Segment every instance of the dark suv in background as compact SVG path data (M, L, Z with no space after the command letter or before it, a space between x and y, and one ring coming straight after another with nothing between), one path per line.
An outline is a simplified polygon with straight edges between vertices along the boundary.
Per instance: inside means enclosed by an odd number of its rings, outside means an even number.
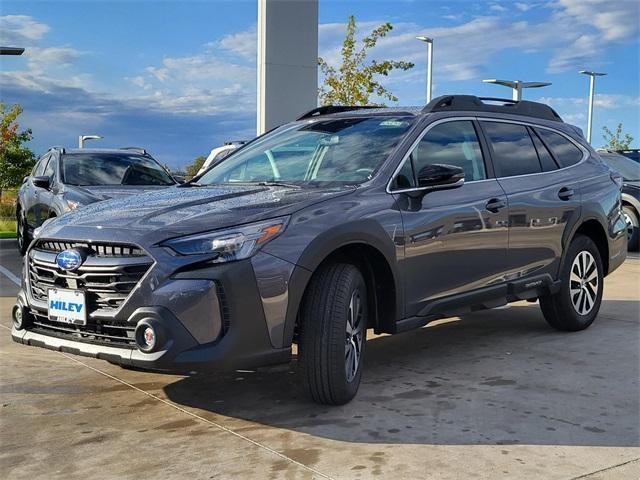
M18 247L21 253L25 252L31 240L34 229L50 218L59 216L66 212L88 204L112 198L122 197L177 184L176 180L152 157L143 149L134 147L119 149L67 149L60 147L53 147L39 159L29 176L25 178L19 190L16 202L17 228Z
M295 342L306 386L315 401L330 404L348 403L358 389L365 359L367 329L392 334L418 328L438 318L504 305L511 301L538 299L545 319L557 330L574 331L585 329L595 320L601 304L604 278L626 259L626 227L621 210L621 178L607 167L579 133L546 105L529 102L489 101L470 96L440 96L422 109L365 109L323 106L241 147L194 181L165 191L91 205L45 224L25 256L23 284L13 311L12 337L16 342L96 357L124 365L179 371L248 368L289 361Z

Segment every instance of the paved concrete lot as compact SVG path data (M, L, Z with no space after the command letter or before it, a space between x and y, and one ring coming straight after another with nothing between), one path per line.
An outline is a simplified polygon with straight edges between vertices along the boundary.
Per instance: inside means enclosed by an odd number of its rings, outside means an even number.
M1 279L0 318L0 469L3 478L137 478L216 478L455 479L477 478L640 479L640 260L630 259L606 281L605 300L599 319L587 332L561 334L547 327L536 304L520 303L511 307L455 318L398 336L382 336L369 341L364 381L356 401L339 408L321 407L308 401L299 386L299 375L295 364L260 371L186 377L124 370L101 361L15 344L9 339L10 312L15 288L7 278ZM19 276L20 261L3 241L1 265Z

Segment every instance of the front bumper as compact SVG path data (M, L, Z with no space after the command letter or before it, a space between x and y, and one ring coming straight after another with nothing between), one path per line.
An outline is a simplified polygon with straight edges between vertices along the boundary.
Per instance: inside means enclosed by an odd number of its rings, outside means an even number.
M132 293L113 318L133 331L140 322L152 323L160 328L163 341L155 352L147 353L136 347L132 340L129 345L108 345L90 336L46 330L34 324L34 319L46 319L46 304L34 300L30 293L28 278L24 279L17 303L29 317L25 329L12 328L12 339L20 343L80 355L102 359L118 364L171 372L213 371L250 368L288 362L291 358L291 346L281 344L287 303L286 285L295 266L260 252L261 257L232 263L176 269L170 274L155 266ZM270 281L265 283L262 273L256 277L256 272L264 272L267 264ZM88 320L99 323L105 320L102 314ZM284 285L284 295L278 284ZM274 276L274 269L281 273Z

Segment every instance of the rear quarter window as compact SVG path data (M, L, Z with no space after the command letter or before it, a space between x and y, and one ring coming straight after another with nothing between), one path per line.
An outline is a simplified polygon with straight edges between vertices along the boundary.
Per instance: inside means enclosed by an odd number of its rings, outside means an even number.
M535 130L554 156L561 168L569 167L580 162L583 156L582 150L562 135L546 129L536 128Z

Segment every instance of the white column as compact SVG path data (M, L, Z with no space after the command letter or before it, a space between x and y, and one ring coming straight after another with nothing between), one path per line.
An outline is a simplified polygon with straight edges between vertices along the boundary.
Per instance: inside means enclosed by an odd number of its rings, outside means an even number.
M274 127L293 120L301 114L317 106L318 11L318 0L258 0L257 45L257 135L261 134Z

